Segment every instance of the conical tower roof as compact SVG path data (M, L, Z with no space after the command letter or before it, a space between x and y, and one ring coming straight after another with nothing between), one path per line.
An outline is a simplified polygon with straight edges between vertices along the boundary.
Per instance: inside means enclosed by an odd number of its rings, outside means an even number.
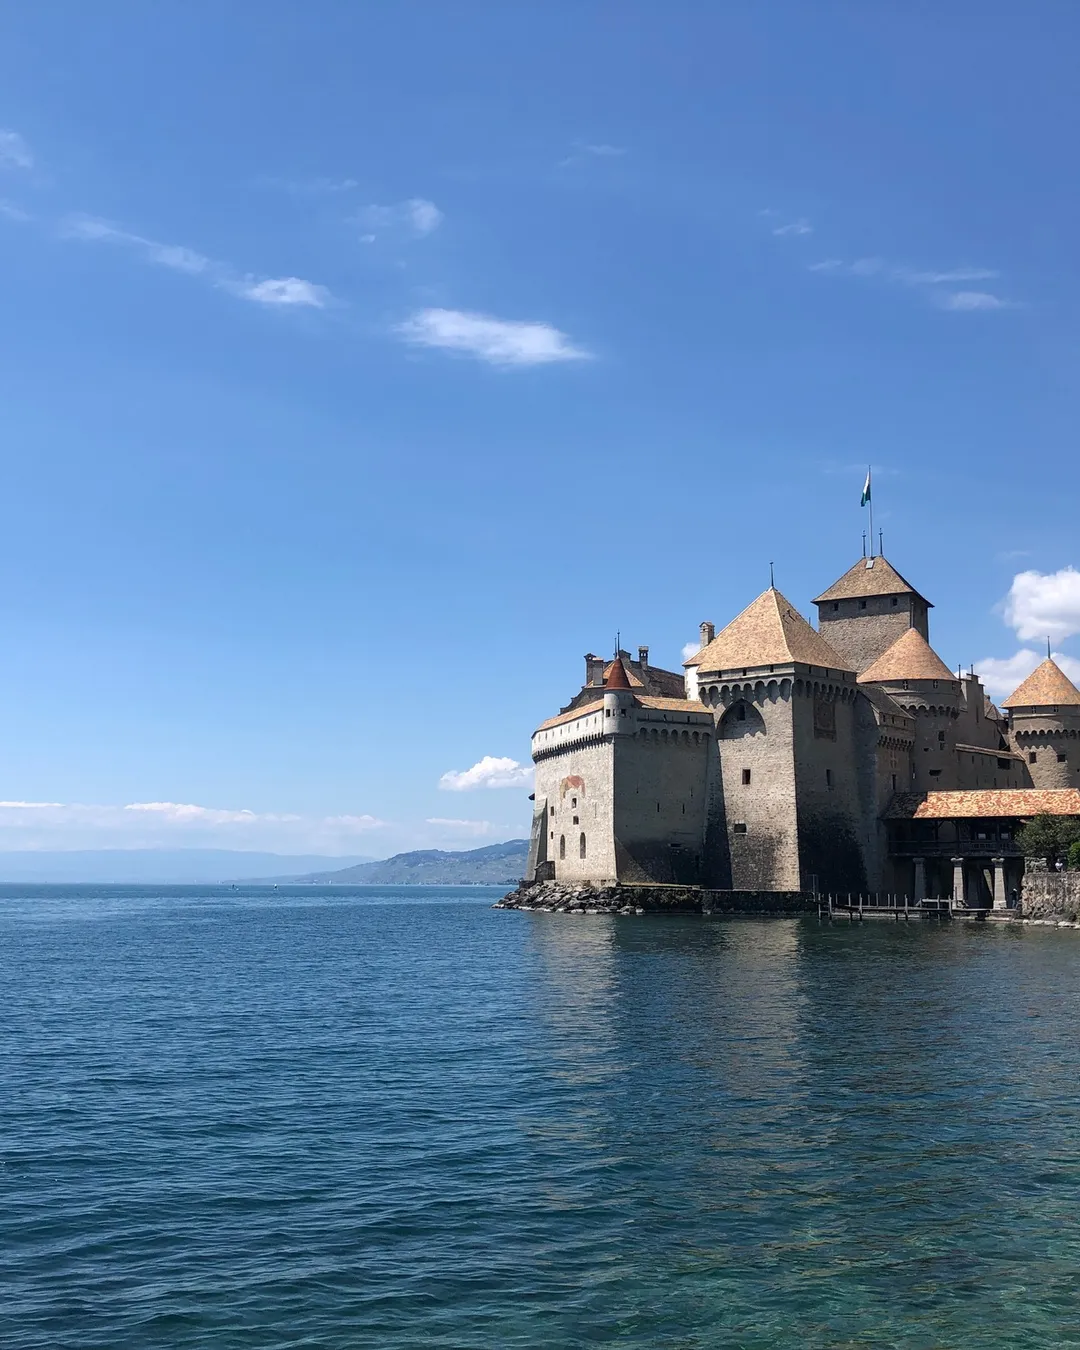
M881 656L859 675L859 683L879 683L890 684L905 680L942 680L956 682L957 677L933 650L919 631L913 627L903 633Z
M1080 705L1080 692L1053 660L1048 657L1021 684L1008 699L1004 700L1001 706L1008 709L1021 706L1040 707L1051 707L1063 705Z
M860 559L840 578L812 602L816 604L845 599L910 594L916 595L930 607L930 603L906 581L885 557L879 555Z
M604 689L609 690L631 690L631 685L624 664L620 658L613 661L607 671L604 682Z
M851 670L850 666L775 588L769 588L755 600L688 663L709 671L798 662L838 670Z

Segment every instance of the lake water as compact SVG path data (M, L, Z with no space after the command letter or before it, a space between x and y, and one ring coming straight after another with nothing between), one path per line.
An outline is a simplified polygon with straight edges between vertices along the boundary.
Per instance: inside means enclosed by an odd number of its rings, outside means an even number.
M0 889L0 1343L13 1349L189 1347L328 1350L503 1347L1080 1347L1080 932L978 925L819 925L815 920L610 919L491 911L493 891L10 887Z

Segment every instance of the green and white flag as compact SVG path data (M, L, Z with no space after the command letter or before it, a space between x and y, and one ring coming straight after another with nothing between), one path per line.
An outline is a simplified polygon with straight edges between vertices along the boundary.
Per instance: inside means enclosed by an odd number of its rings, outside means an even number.
M871 473L869 467L868 470L862 492L860 505L864 506L871 501Z

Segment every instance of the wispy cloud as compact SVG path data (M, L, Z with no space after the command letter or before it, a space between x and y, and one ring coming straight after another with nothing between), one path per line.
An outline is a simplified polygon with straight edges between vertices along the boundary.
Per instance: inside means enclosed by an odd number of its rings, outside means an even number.
M622 157L628 153L627 148L608 143L576 141L570 154L558 161L559 168L586 162L591 159L608 159Z
M772 230L773 235L781 237L788 236L801 236L813 233L813 228L809 221L804 218L799 219L777 227Z
M496 831L496 826L491 822L484 820L452 819L441 818L429 818L424 822L428 825L452 835L475 837L483 837L491 834Z
M480 313L440 308L427 308L417 312L396 328L397 333L411 344L465 354L499 367L528 366L589 359L590 353L574 345L567 335L548 323L534 321L506 320Z
M34 161L33 155L25 140L19 133L9 129L0 129L0 166L21 169L29 169L33 167Z
M919 269L904 265L891 264L879 257L864 257L849 261L838 258L829 258L810 264L808 270L819 274L867 280L921 290L935 307L948 311L961 312L987 311L1016 308L1018 304L986 290L964 290L944 292L939 288L966 282L991 280L1000 276L996 270L978 267L958 267L946 269Z
M983 291L960 291L937 297L936 301L940 308L950 311L965 312L998 310L1014 307L1014 303L991 293Z
M424 198L412 198L390 206L372 204L362 209L356 219L369 233L363 237L363 242L370 242L378 231L404 232L420 239L434 232L443 221L444 215L434 203Z
M26 223L33 220L33 216L23 208L7 201L0 201L0 216L17 223Z
M281 851L322 850L333 852L350 848L357 838L387 828L386 823L369 814L316 817L289 812L259 812L242 808L222 808L182 802L152 801L113 805L8 800L0 803L0 849L20 848L183 847L209 846L231 848L267 847Z
M356 190L360 185L358 181L350 178L339 178L319 177L311 179L294 180L270 177L257 180L264 186L275 188L296 196L313 196L336 195Z
M481 789L519 788L532 783L533 771L532 766L522 765L509 757L496 757L487 755L465 771L449 770L440 777L438 785L441 790L466 791Z
M263 278L239 274L227 265L183 245L166 244L128 230L94 216L76 215L66 219L61 226L61 236L68 239L117 245L132 250L149 263L191 276L204 278L212 285L237 297L270 307L286 307L290 306L326 308L333 300L328 288L297 277Z
M697 654L701 649L701 643L697 639L684 644L681 649L681 659L683 663L689 660Z

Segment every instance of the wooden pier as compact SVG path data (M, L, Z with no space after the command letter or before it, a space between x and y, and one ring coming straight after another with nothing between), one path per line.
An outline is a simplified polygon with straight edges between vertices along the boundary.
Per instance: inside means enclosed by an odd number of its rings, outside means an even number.
M971 909L958 905L950 898L927 898L912 901L907 895L849 894L819 896L818 919L835 919L859 922L867 920L891 920L895 922L921 921L931 919L942 921L953 918L984 918L989 911L984 909Z

